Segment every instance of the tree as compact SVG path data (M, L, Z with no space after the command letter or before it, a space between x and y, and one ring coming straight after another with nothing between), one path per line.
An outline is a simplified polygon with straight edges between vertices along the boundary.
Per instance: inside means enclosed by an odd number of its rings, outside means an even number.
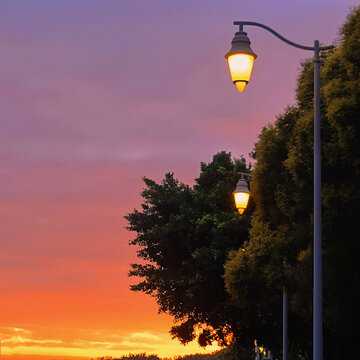
M135 210L125 217L129 224L128 229L138 234L129 244L139 246L138 256L142 262L133 265L128 275L142 278L141 282L130 287L134 291L139 291L152 295L156 300L160 311L170 314L176 322L169 332L185 344L197 337L200 345L205 346L216 340L221 346L229 343L231 334L236 332L237 319L229 295L225 290L223 277L224 273L224 265L229 251L240 248L248 238L249 216L240 217L234 207L232 193L239 177L238 172L249 172L250 168L243 157L232 161L230 153L220 152L213 157L213 161L207 164L202 163L200 176L195 181L195 185L191 187L178 181L172 173L167 173L160 184L150 179L143 177L146 188L142 191L143 202L141 211Z
M264 128L255 147L254 156L257 161L251 179L251 190L256 209L252 217L252 227L246 251L233 252L226 266L225 276L226 286L237 306L245 308L247 299L257 294L260 282L262 289L262 299L253 305L259 315L253 320L267 324L274 323L273 331L281 338L281 311L279 307L282 288L286 284L290 298L290 346L293 353L310 357L312 342L312 205L313 159L312 151L313 141L313 65L311 61L305 61L298 79L296 105L285 110L275 123ZM325 359L351 358L354 352L354 345L360 343L360 332L358 328L360 317L360 265L358 258L360 251L360 227L357 220L360 206L360 7L352 11L340 32L340 42L337 48L323 55L321 67L322 92L321 96L323 189L322 194L323 215L324 309L324 341ZM258 333L265 344L280 351L279 343L268 338L267 333ZM283 257L287 257L287 266L282 265ZM279 305L274 303L277 292Z

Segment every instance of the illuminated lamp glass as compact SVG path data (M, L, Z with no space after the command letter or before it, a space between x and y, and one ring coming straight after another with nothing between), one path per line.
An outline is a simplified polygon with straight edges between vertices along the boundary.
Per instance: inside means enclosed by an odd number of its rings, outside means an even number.
M240 178L238 182L236 188L233 193L235 201L236 208L237 208L240 215L242 215L247 207L248 202L250 194L246 180L244 178Z
M239 92L243 92L244 89L250 80L251 75L254 61L257 56L252 50L250 46L250 41L245 32L237 32L234 37L232 41L232 46L229 52L225 56L228 62L230 72L232 80L236 87Z

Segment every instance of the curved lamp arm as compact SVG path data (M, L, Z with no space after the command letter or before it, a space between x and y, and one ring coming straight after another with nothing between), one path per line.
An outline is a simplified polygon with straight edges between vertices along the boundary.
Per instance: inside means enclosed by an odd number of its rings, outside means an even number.
M241 177L242 180L245 176L250 177L251 177L251 174L242 172L238 172L238 173Z
M247 25L248 26L255 26L263 28L271 33L284 42L294 47L299 48L304 50L308 50L312 51L316 50L315 46L313 47L301 45L293 42L287 39L269 27L260 23L247 21L234 21L233 23L234 25L238 25L240 28L239 32L243 32L243 26ZM319 50L327 50L332 49L335 47L332 45L329 46L319 47Z

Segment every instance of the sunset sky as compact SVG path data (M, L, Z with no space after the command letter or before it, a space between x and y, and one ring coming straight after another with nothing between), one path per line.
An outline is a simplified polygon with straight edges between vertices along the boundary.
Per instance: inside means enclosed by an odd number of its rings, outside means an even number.
M235 20L249 20L265 23L295 42L310 46L316 38L324 44L332 44L351 7L359 2L354 0L225 0L1 0L0 6L0 319L1 359L69 359L73 356L86 359L140 352L171 356L216 349L200 349L195 343L184 347L170 337L171 318L157 313L155 301L149 296L131 292L128 285L137 280L127 278L128 265L136 260L136 250L127 243L135 235L126 231L123 217L141 204L142 175L160 181L165 173L172 170L181 181L191 184L198 174L200 161L210 162L214 154L222 150L231 151L234 156L248 155L261 129L292 103L300 61L313 55L284 44L263 29L246 27L254 51L258 54L251 82L240 96L231 82L224 57L236 29L231 23Z

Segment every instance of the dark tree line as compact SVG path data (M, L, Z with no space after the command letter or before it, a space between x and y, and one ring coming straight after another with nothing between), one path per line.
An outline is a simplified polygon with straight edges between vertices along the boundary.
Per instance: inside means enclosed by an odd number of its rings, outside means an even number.
M154 296L161 312L166 312L173 316L176 321L170 332L174 338L178 338L184 344L197 338L200 345L205 346L215 340L224 346L229 343L233 317L237 313L224 286L224 267L229 251L239 248L248 239L249 217L239 217L233 203L232 192L236 184L239 172L250 172L243 158L234 161L228 153L222 152L214 156L212 163L201 163L201 173L193 187L181 183L169 172L160 184L144 177L146 188L142 191L143 202L141 211L136 210L125 217L129 223L129 230L134 231L138 234L131 244L139 246L138 255L144 262L133 264L129 275L144 278L141 282L132 286L132 290L145 292Z

